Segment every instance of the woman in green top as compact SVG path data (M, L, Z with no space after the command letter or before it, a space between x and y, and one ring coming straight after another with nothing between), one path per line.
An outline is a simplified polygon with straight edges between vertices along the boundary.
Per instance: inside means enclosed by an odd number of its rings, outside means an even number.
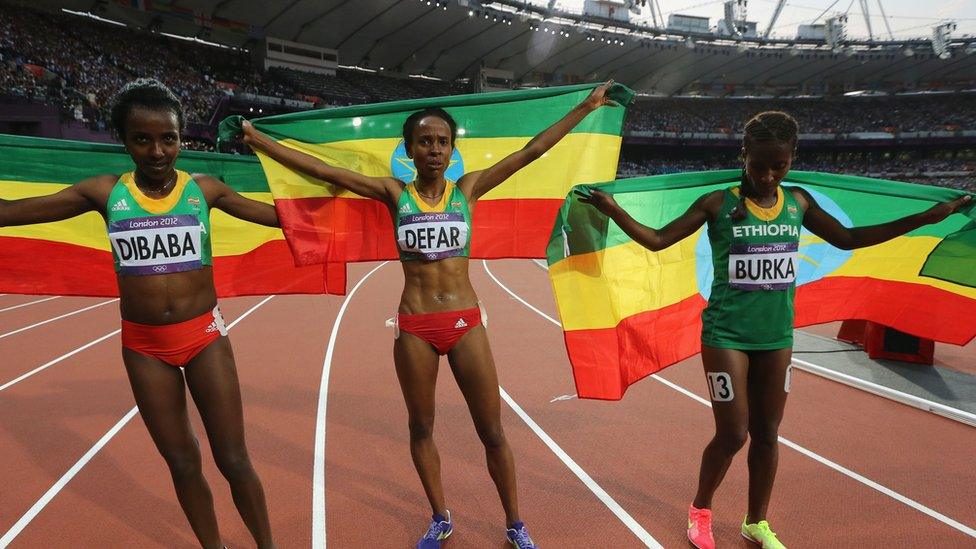
M711 527L711 500L734 456L749 437L749 509L742 526L743 535L767 548L783 547L765 521L778 458L778 429L789 389L789 368L791 361L796 258L801 225L830 244L848 250L882 243L922 226L941 221L969 200L968 195L901 219L875 226L846 228L818 205L809 193L800 188L779 186L790 170L798 142L798 125L790 115L780 112L762 112L745 125L742 153L745 165L740 185L702 195L685 213L659 230L644 226L617 205L612 196L597 189L579 199L612 218L633 240L653 251L660 251L687 237L707 223L714 264L714 282L707 306L702 315L702 358L713 405L716 433L703 452L697 493L689 510L688 537L697 548L708 549L715 547Z
M328 163L278 143L244 122L244 142L286 166L385 204L394 222L405 282L398 310L398 336L394 343L394 363L407 408L412 457L433 512L428 530L416 545L421 549L436 548L452 532L453 524L445 502L440 474L440 459L432 436L435 413L434 401L439 355L446 354L485 449L489 472L497 488L507 520L509 542L521 549L535 547L519 518L513 457L500 422L500 400L497 376L476 295L468 276L468 251L470 216L479 198L553 147L590 113L607 103L612 80L596 88L585 100L518 150L487 169L466 173L454 184L444 178L456 142L457 124L444 109L428 109L411 114L402 126L405 147L417 170L417 179L410 184L393 177L369 177Z
M262 484L251 463L245 443L241 396L233 354L217 304L209 236L209 210L214 207L240 219L277 228L275 207L243 197L217 178L175 170L185 116L178 98L158 80L140 79L125 86L116 96L112 110L113 126L135 165L135 171L121 175L101 175L86 179L51 195L9 201L0 199L0 227L58 221L96 210L106 221L116 265L122 323L122 357L139 411L158 450L167 462L179 501L201 546L210 549L222 547L210 489L203 475L199 445L190 425L186 402L187 386L201 415L218 468L229 483L236 506L260 549L274 548Z

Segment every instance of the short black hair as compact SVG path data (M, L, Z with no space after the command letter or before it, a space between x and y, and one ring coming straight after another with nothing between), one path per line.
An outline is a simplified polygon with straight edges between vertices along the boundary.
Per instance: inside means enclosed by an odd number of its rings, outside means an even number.
M141 78L127 84L117 93L113 99L111 111L111 120L112 128L120 140L125 138L125 124L133 108L140 107L152 110L170 110L176 115L180 133L182 133L185 126L185 118L181 102L175 94L164 84L157 79L147 78Z
M450 114L440 107L431 107L412 113L405 121L403 127L403 136L405 147L412 143L413 132L417 124L425 117L432 116L440 118L446 122L449 126L451 131L451 145L454 146L457 138L458 127L456 122Z

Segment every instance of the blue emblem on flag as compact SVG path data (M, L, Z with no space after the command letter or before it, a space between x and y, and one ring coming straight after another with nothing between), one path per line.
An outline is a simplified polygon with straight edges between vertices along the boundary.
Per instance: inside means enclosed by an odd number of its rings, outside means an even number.
M799 246L796 285L798 286L824 278L839 268L853 256L851 251L838 249L822 241L806 229L801 227ZM707 230L702 230L696 245L696 272L699 292L705 300L709 298L714 278L711 247L708 239ZM824 194L806 186L787 183L790 185L804 188L812 196L819 206L846 227L853 227L852 220L836 202Z
M417 172L413 160L408 157L403 140L401 139L394 151L391 158L391 171L393 176L402 181L409 183L413 181L416 177ZM455 148L449 161L447 170L445 172L445 178L453 182L457 182L464 174L463 160L459 151Z

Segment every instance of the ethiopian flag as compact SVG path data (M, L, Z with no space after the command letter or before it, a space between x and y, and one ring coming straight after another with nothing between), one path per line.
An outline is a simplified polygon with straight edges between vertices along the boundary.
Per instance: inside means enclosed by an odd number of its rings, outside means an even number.
M550 273L579 397L619 400L630 384L700 351L701 313L708 299L713 278L712 252L705 228L665 250L652 253L630 239L614 222L570 193L558 214L547 251ZM801 234L795 305L795 327L844 319L865 319L925 338L963 346L976 335L976 206L969 204L961 213L883 244L851 251L836 249L804 229ZM783 183L807 189L822 208L848 227L878 224L923 211L936 203L958 198L962 191L858 177L791 171ZM708 192L739 184L740 169L627 179L600 186L638 221L658 229L682 214L697 198Z
M111 250L104 219L99 213L90 212L65 221L23 226L0 227L0 293L105 296L118 296ZM293 293L344 293L345 267L335 264L296 268L281 230L241 221L213 208L211 218L214 275L218 295L227 296ZM86 178L101 174L122 174L135 168L122 146L4 135L0 134L0 198L10 200L51 194ZM192 173L202 173L219 178L247 197L271 204L272 198L259 163L254 157L183 151L180 155L176 168Z
M402 126L409 114L428 107L443 107L458 123L458 138L445 176L455 182L465 173L486 168L519 149L585 99L596 85L574 86L410 100L294 113L252 120L255 127L281 143L338 166L370 176L392 176L409 183L415 179L416 171L404 148ZM519 258L543 256L551 224L567 191L574 185L608 180L615 177L625 108L635 94L624 86L614 85L609 94L619 105L601 107L584 119L552 149L480 199L474 213L471 258ZM386 206L289 169L259 152L289 245L299 266L325 262L365 261L397 258L392 222ZM229 139L240 132L240 117L232 117L221 123L221 139Z

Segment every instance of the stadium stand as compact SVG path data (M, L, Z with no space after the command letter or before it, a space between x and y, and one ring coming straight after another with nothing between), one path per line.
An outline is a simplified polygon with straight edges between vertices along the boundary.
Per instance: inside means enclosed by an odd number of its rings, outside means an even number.
M108 105L113 93L126 82L145 75L163 80L183 99L188 115L187 149L212 150L216 123L229 113L269 114L298 109L284 100L324 107L469 93L472 87L465 81L450 83L434 79L393 77L381 72L341 69L333 76L280 68L264 72L255 68L248 52L183 41L144 30L116 26L79 17L0 3L0 77L0 104L29 103L57 107L62 125L87 128L97 139L108 140ZM797 118L803 133L839 139L853 134L878 134L882 137L910 136L916 139L966 137L945 145L927 143L924 152L884 143L845 148L842 154L802 148L795 168L865 175L972 189L976 168L976 144L970 132L976 131L976 92L914 93L904 95L816 98L713 98L688 97L642 98L628 109L625 143L618 172L620 177L650 174L714 169L735 166L737 134L743 122L761 110L785 110ZM694 147L679 147L681 154L674 153L674 141L694 136L697 140ZM654 138L672 137L671 148L659 148Z

